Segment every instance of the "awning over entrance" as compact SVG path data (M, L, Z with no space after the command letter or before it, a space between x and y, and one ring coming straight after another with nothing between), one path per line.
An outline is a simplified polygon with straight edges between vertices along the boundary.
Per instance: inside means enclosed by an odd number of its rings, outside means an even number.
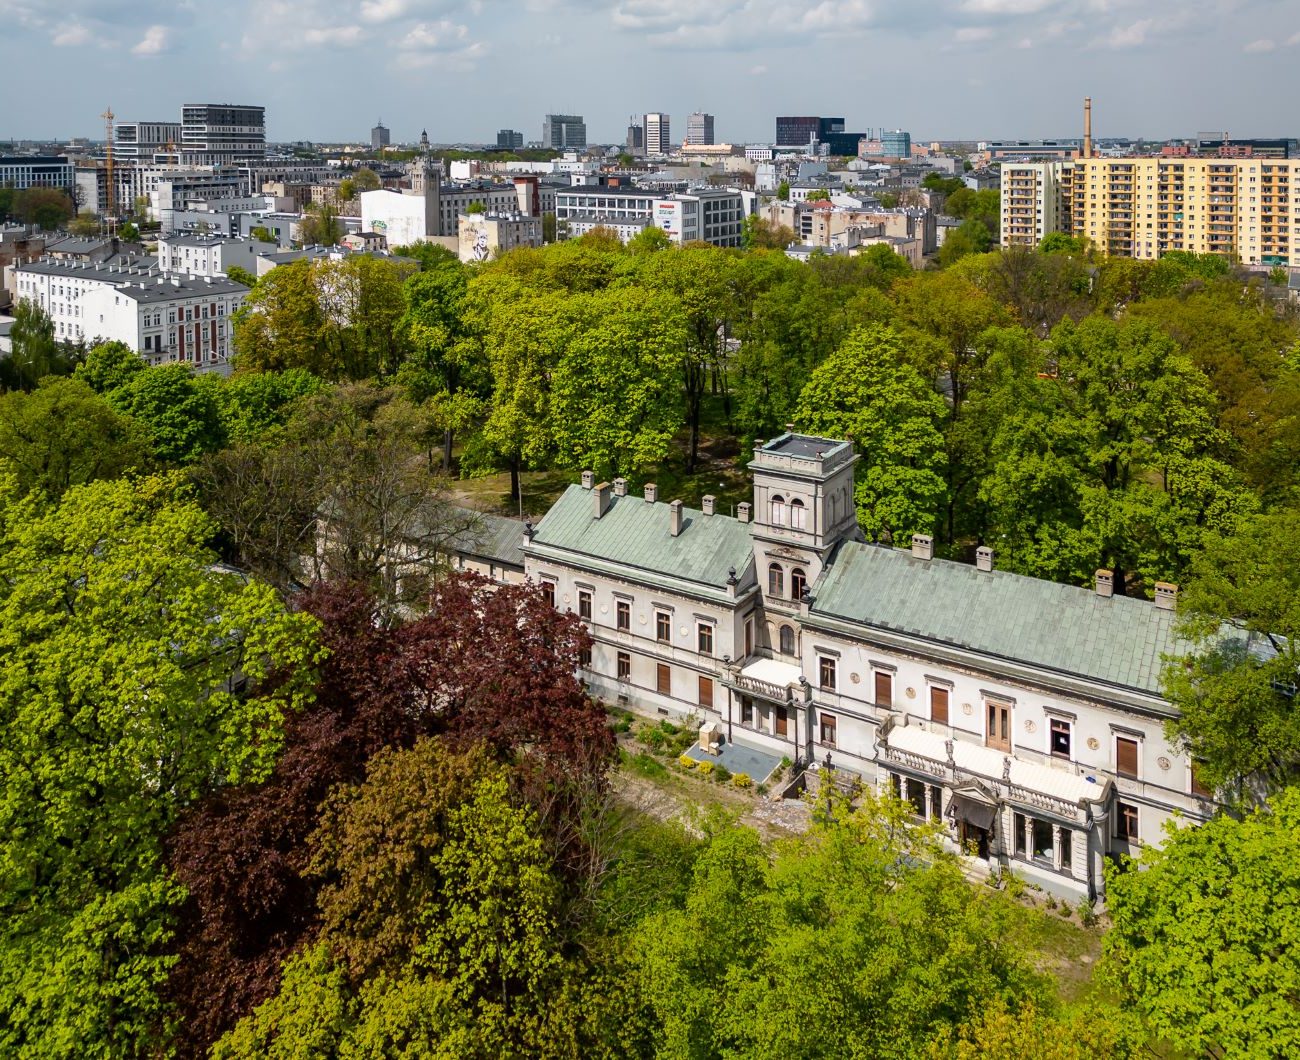
M991 827L997 812L996 806L991 805L968 795L954 794L950 806L950 811L954 817L987 832Z

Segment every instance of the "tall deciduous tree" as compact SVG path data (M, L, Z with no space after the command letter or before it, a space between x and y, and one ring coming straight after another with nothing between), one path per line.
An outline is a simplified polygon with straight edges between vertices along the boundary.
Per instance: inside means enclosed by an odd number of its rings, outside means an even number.
M287 614L268 588L209 571L211 523L170 478L151 478L74 486L55 507L34 496L17 500L10 480L0 490L0 773L5 777L0 804L0 1051L9 1056L54 1057L139 1055L151 1051L162 1012L157 990L172 964L166 944L181 891L168 879L162 859L162 838L185 807L222 784L264 777L279 748L284 716L303 703L300 681L267 686L266 678L288 666L306 677L315 654L312 619Z
M10 333L12 347L7 367L15 387L29 389L35 386L38 380L55 370L59 360L54 321L37 302L23 297L14 305L14 319Z
M1105 939L1106 961L1128 1004L1142 1014L1157 1033L1187 1055L1218 1057L1284 1057L1300 1053L1300 946L1295 937L1300 918L1300 790L1280 792L1272 804L1240 820L1222 815L1199 827L1177 828L1173 824L1163 846L1145 849L1136 872L1108 871L1107 890L1112 926Z
M680 396L664 384L676 367L687 339L684 317L675 299L631 288L621 288L580 297L565 307L577 325L553 372L551 413L556 451L561 462L570 467L591 468L601 477L645 472L661 464L682 421Z
M0 398L0 461L8 461L16 474L18 488L23 493L36 490L55 500L71 487L98 479L115 478L130 469L143 469L148 461L148 440L134 422L120 415L80 379L48 378L30 394L14 392Z
M1300 523L1297 511L1286 509L1244 520L1231 536L1211 535L1192 562L1190 580L1179 596L1180 629L1193 646L1189 656L1168 662L1164 674L1164 692L1179 709L1179 716L1168 724L1169 734L1187 745L1198 765L1198 780L1230 799L1249 799L1300 781L1300 717L1297 713L1297 686L1300 682L1300 613L1295 602L1300 598Z
M322 621L322 641L328 649L314 707L290 724L284 753L267 783L221 792L186 817L172 845L172 865L190 894L171 989L192 1037L187 1049L199 1051L277 990L280 962L313 931L318 919L308 838L319 824L319 805L334 786L362 782L368 759L385 747L408 748L421 736L441 735L451 748L485 747L495 762L513 762L519 790L537 812L548 858L569 881L587 865L580 810L585 791L602 789L613 742L600 707L589 700L574 674L588 635L573 617L560 615L530 586L498 587L464 576L437 583L426 616L404 625L381 624L378 602L357 587L320 586L304 603Z
M905 545L913 532L932 532L945 492L944 472L945 456L942 429L946 411L943 401L905 360L902 337L892 329L877 325L859 329L814 372L800 397L796 421L801 430L829 437L852 439L860 457L855 476L855 496L859 524L871 537Z
M105 395L128 382L131 378L148 367L145 360L122 341L111 341L95 345L89 350L84 360L74 368L76 377L83 380L98 394Z
M199 385L189 368L182 364L170 364L146 369L133 375L123 384L108 394L108 401L116 409L135 420L147 433L153 453L160 461L177 465L192 464L204 454L219 449L225 438L217 403L208 387Z

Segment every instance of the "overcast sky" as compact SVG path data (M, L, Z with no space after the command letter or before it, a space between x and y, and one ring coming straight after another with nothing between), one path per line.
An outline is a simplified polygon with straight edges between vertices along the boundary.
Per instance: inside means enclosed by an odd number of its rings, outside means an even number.
M120 119L175 119L184 101L264 104L271 140L362 140L380 116L397 142L415 140L426 126L433 142L484 141L506 126L538 140L545 111L584 114L590 142L622 141L629 113L662 110L672 114L674 140L685 134L685 114L700 108L716 115L718 140L771 141L776 113L845 116L850 131L902 126L919 139L1078 136L1082 96L1094 96L1094 133L1165 138L1225 129L1234 135L1297 135L1296 76L1300 69L1300 4L1295 0L749 0L16 0L0 0L0 138L102 136L101 112L110 104Z

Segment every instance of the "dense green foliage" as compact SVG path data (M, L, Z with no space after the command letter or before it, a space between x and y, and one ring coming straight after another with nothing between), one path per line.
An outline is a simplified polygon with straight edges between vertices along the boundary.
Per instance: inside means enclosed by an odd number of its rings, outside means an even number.
M1157 264L1105 259L1066 236L1034 248L984 254L997 228L988 193L938 183L962 224L936 268L917 272L884 245L853 258L786 259L787 233L751 223L744 252L667 245L658 230L623 247L607 232L466 267L441 248L282 266L258 281L235 325L238 365L230 379L145 364L120 343L80 351L55 343L47 317L25 310L0 401L0 1053L17 1056L216 1056L1127 1057L1157 1037L1192 1055L1284 1056L1296 1050L1297 645L1300 641L1300 335L1292 308L1221 259L1172 254ZM1065 1008L1022 940L1023 911L1002 893L976 888L892 800L824 798L808 835L772 842L719 817L692 831L642 818L610 798L611 733L572 675L587 634L532 593L447 577L436 558L447 537L476 530L449 501L450 477L511 472L513 510L534 471L680 481L690 503L744 466L749 446L788 426L851 439L858 454L856 509L865 533L897 547L925 531L954 559L990 543L999 568L1083 585L1103 566L1133 595L1174 580L1191 656L1166 667L1165 689L1181 713L1169 730L1198 760L1198 777L1243 814L1175 835L1136 872L1112 872L1108 974L1128 1016L1099 999ZM384 556L399 540L428 576L395 572ZM217 574L218 554L252 575Z

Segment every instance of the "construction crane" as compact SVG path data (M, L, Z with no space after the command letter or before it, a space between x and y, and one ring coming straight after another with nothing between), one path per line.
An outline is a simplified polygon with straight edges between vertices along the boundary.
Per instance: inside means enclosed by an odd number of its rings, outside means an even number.
M116 214L116 201L113 160L114 122L115 116L109 106L101 116L106 122L106 158L107 180L107 209L109 229L111 234Z

